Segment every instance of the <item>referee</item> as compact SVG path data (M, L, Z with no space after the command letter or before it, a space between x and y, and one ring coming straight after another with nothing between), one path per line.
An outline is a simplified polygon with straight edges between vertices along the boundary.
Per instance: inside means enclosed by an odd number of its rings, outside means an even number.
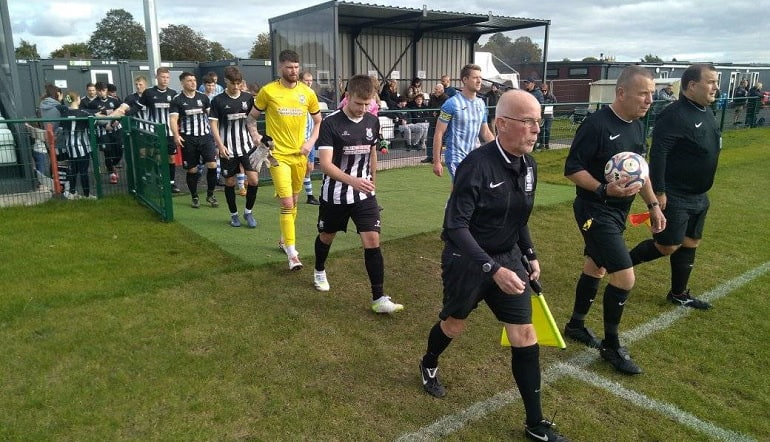
M653 133L653 142L650 154L650 169L653 187L668 222L665 231L654 234L654 238L643 241L630 251L633 265L670 255L671 287L666 299L677 305L704 310L711 308L711 304L691 296L688 283L695 259L695 254L702 237L706 215L710 206L707 192L713 184L722 142L719 127L710 109L718 86L717 73L713 65L695 64L686 69L681 79L682 91L680 98L669 106L658 116Z
M665 220L648 179L641 188L637 186L625 187L628 177L608 184L604 177L604 165L614 154L627 151L643 154L646 148L644 126L640 120L650 109L654 84L652 74L640 66L627 66L617 80L614 103L601 109L584 121L577 131L566 160L564 174L568 179L576 184L576 197L573 204L574 216L584 240L584 263L576 286L574 306L570 321L565 325L565 335L590 347L599 347L601 357L609 362L618 371L628 374L638 374L642 371L619 341L619 328L625 304L635 283L634 268L623 236L627 216L636 193L640 193L650 210L653 231L658 232L665 228ZM603 295L604 340L600 343L591 330L585 327L585 319L597 294L600 281L606 274L610 278Z
M496 109L497 138L470 152L456 170L454 187L446 206L442 235L445 245L442 255L443 305L438 321L429 332L426 352L419 365L424 390L432 396L442 397L447 393L437 376L439 355L464 331L466 319L482 300L486 303L499 321L503 322L511 347L511 370L524 404L526 415L525 435L532 440L565 441L553 428L553 424L543 418L540 397L541 377L539 361L539 347L532 321L529 280L539 278L540 270L527 223L533 207L536 185L536 164L530 153L537 140L540 126L540 105L532 95L524 91L512 90L502 95ZM533 265L529 277L520 259L525 254Z

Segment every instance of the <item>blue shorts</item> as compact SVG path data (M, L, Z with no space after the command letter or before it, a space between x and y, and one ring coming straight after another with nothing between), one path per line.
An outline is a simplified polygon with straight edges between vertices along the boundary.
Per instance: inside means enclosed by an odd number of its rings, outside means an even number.
M307 156L308 160L308 163L314 163L315 161L316 149L314 146L310 151Z

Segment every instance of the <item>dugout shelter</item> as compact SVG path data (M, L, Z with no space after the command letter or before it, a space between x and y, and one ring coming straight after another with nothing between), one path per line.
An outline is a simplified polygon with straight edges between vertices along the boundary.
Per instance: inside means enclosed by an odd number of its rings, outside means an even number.
M269 19L272 52L277 70L277 56L283 49L291 49L299 53L302 70L308 70L315 76L319 98L330 106L335 106L341 98L341 84L355 74L376 75L379 80L392 79L399 83L399 90L403 92L415 76L433 83L445 74L453 78L453 85L460 85L457 77L462 66L474 62L474 46L483 35L543 27L543 73L546 68L550 20L513 17L483 13L456 12L384 6L340 1L329 1L321 4Z

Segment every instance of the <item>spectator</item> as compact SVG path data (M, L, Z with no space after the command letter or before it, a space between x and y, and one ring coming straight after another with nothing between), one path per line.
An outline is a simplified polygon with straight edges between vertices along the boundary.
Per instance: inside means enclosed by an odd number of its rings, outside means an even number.
M756 116L760 107L763 96L762 86L763 86L761 82L757 82L754 86L752 86L748 92L748 99L747 109L746 124L751 127L756 127Z
M537 100L541 104L543 103L544 99L543 95L541 91L537 86L537 79L531 76L526 79L522 81L522 88L532 94Z
M412 81L407 91L407 97L410 102L414 100L417 95L423 95L422 88L422 80L416 76Z
M202 78L202 92L200 89L199 91L205 94L209 99L209 100L213 100L213 98L221 93L221 91L217 91L222 87L217 84L218 77L212 72L210 72Z
M407 109L407 97L403 96L399 97L395 112L391 114L395 126L407 143L406 149L420 149L419 144L420 140L424 140L427 133L427 128L412 122L412 116Z
M46 143L46 130L38 128L36 122L34 126L28 123L25 123L25 127L29 130L30 138L33 143L32 153L35 164L36 178L38 185L38 190L46 190L44 183L48 178L50 174L50 167L48 155L48 149Z
M746 105L746 100L748 96L748 83L745 79L740 81L739 85L736 89L733 96L735 105L734 121L733 124L738 125L740 120L740 116Z
M457 89L452 86L451 85L451 80L449 76L447 75L441 75L443 76L439 79L444 89L445 94L450 98L454 96L458 91Z
M543 96L543 126L539 136L539 140L540 148L546 150L550 149L550 144L551 128L553 123L554 113L554 107L553 105L557 103L557 99L551 91L547 82L542 82L540 89Z
M388 109L396 109L398 106L398 101L399 95L397 91L397 84L395 80L388 80L385 84L380 94L380 100L384 101Z
M426 158L421 161L421 163L433 163L433 142L432 142L440 110L443 105L449 98L445 92L444 87L440 82L434 86L433 91L429 97L428 107L432 109L427 138L428 147L427 147Z
M490 90L486 95L485 99L486 105L488 109L488 117L487 121L493 134L497 133L496 132L494 125L496 106L500 96L498 85L496 83L492 83Z
M408 104L408 108L413 109L410 113L411 115L411 122L416 125L420 126L422 128L421 137L416 145L420 149L426 149L426 142L430 124L431 116L431 112L427 110L429 106L425 101L424 95L420 94L415 96L414 100Z
M205 87L207 77L214 85L214 95L218 95L224 91L224 88L218 84L218 76L216 72L211 71L204 75L202 83L198 88L198 91L207 95L208 97ZM209 97L210 99L213 97Z

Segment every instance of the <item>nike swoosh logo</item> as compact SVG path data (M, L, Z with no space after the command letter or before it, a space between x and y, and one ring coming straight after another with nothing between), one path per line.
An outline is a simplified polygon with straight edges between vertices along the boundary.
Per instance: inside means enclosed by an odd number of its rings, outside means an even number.
M609 138L611 141L616 139L621 135L619 134L615 135L610 135Z
M503 182L495 183L490 182L489 186L491 190L498 187L504 183L504 180Z
M695 128L699 128L702 124L702 122L698 122L700 123L695 124Z
M435 378L437 370L438 367L432 369L430 368L425 368L425 372L426 370L430 379ZM423 384L424 385L425 385L429 382L421 372L421 376Z
M535 433L534 433L528 429L527 430L528 435L529 435L537 439L542 441L547 442L549 439L547 435L542 435L542 436Z

